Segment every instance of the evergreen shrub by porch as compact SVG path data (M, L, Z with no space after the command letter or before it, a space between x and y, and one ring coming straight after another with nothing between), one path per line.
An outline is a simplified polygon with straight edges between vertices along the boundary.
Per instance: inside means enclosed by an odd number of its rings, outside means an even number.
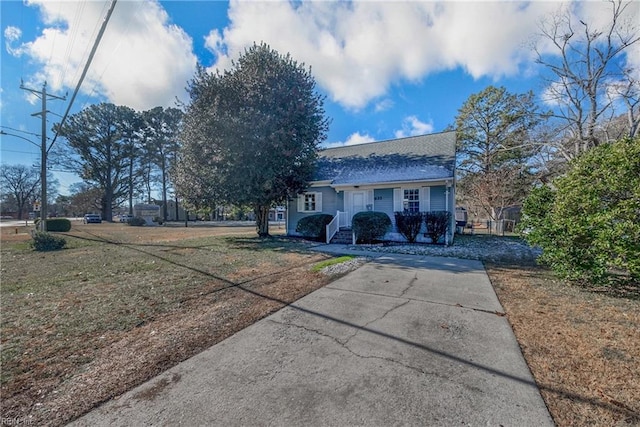
M409 243L414 243L420 231L424 217L424 214L420 212L411 212L406 211L402 212L395 212L394 214L398 231L406 238Z
M356 236L356 241L360 243L372 243L373 241L381 239L391 227L392 223L388 215L384 212L370 211L356 213L352 220L352 229Z
M299 220L296 227L296 231L306 238L307 238L319 241L326 241L326 226L335 218L329 214L314 214L316 215L305 216Z
M451 212L447 211L432 211L425 213L425 221L427 230L426 233L433 244L436 244L445 236L449 229L451 222Z
M133 226L142 226L146 225L146 222L144 218L140 217L132 217L127 223L128 225Z
M37 251L53 251L62 249L66 245L66 241L64 238L57 236L44 232L35 232L33 235L33 239L30 243L33 248Z
M70 231L71 227L71 221L65 218L55 218L51 219L46 219L46 230L56 232L66 232Z

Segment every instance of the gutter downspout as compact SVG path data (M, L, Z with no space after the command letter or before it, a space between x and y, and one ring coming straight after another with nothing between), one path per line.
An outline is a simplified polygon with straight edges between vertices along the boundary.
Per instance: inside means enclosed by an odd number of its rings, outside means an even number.
M446 180L445 201L445 209L448 213L449 211L449 199L451 183L450 180ZM451 228L451 221L450 221L447 232L445 234L445 246L449 246L449 231Z

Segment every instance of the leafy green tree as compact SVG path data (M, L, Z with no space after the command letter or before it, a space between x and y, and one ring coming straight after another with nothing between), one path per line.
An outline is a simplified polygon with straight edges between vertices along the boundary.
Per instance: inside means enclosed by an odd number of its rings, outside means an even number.
M112 208L120 204L127 196L129 180L128 176L130 157L130 145L127 138L135 129L130 128L138 123L135 119L136 112L128 107L105 103L88 106L79 113L69 116L67 121L59 130L59 135L67 139L66 153L57 156L57 162L80 175L85 181L102 190L103 196L101 209L103 218L108 221L112 221Z
M532 92L524 94L511 94L503 87L490 86L476 94L472 94L460 108L456 121L458 170L461 194L464 201L481 208L493 219L499 219L502 211L506 207L521 202L532 179L528 162L534 151L529 141L531 132L540 121Z
M268 213L271 206L284 203L307 186L314 173L317 147L325 139L328 126L323 107L323 97L315 92L315 81L310 72L287 55L283 56L265 44L251 46L225 73L208 74L200 67L189 87L191 102L186 111L183 136L184 149L180 154L177 176L178 194L187 199L217 198L226 203L252 206L256 216L257 231L260 236L268 236Z
M553 180L554 189L542 187L532 192L523 205L523 220L521 227L528 242L544 249L540 259L563 277L600 283L616 271L621 272L636 281L640 279L640 137L633 139L624 139L612 144L604 144L592 149L572 162L570 171L564 176Z

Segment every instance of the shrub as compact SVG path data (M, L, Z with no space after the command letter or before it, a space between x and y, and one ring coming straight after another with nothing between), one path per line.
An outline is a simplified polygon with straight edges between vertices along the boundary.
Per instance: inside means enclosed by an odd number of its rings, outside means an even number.
M333 216L329 214L314 214L316 215L306 216L299 220L296 226L296 232L300 233L306 238L313 239L319 241L326 241L326 225L330 223L333 219Z
M137 216L139 217L134 217L130 219L127 223L128 225L133 226L142 226L146 225L146 222L144 218Z
M567 174L553 181L554 190L546 187L537 189L530 194L523 206L523 220L520 227L528 243L540 246L543 250L539 260L548 265L563 278L604 284L614 271L619 272L635 281L640 280L640 180L640 138L622 140L611 144L603 144L592 149L571 163Z
M407 211L403 212L395 212L394 214L398 231L406 238L408 242L413 243L415 242L416 238L420 231L424 217L424 214L419 212L410 212Z
M33 235L33 240L30 245L37 251L53 251L62 249L66 244L66 240L62 237L53 235L45 232L35 232Z
M451 212L447 211L433 211L425 213L425 221L427 230L426 234L431 238L431 243L436 244L440 242L441 238L445 236L450 227L451 221Z
M153 222L157 223L158 225L162 225L164 221L163 220L161 217L157 216L153 218Z
M384 212L368 211L355 214L352 220L352 228L358 242L372 243L373 241L381 239L391 227L391 221L388 215Z
M65 218L56 218L52 219L46 219L46 230L56 232L67 232L71 230L71 221Z

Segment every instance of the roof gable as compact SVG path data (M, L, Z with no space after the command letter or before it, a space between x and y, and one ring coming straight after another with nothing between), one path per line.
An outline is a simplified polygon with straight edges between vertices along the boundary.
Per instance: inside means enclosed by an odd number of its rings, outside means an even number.
M454 177L455 165L455 131L356 145L326 149L318 152L318 163L315 177L315 181L331 181L332 185L353 185L446 179Z

